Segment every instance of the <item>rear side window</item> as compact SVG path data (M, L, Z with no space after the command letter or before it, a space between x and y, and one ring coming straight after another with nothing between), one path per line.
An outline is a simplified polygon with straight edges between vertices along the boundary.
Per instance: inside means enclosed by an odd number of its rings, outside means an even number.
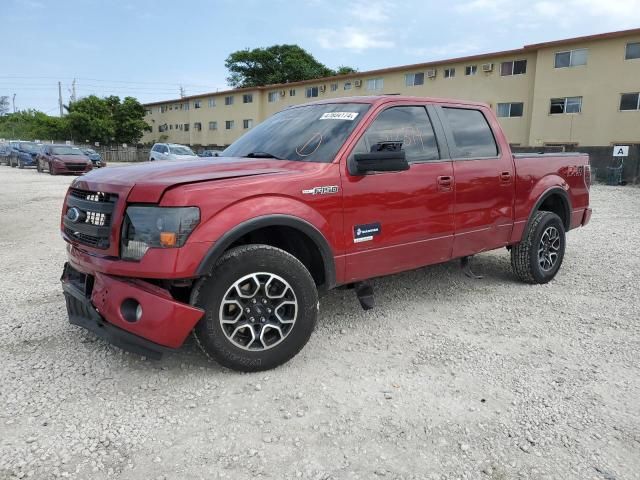
M453 136L454 145L452 149L452 155L456 158L468 158L495 157L498 153L497 145L489 124L481 111L471 109L449 108L445 107L443 110L447 121Z
M403 106L390 108L381 112L357 143L353 153L368 153L375 149L376 145L381 142L401 142L408 162L420 162L440 159L439 152L431 123L425 108L421 106Z

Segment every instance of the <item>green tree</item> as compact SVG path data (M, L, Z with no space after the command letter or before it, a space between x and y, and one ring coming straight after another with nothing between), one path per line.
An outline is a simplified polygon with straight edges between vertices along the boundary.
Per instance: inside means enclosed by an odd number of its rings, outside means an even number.
M116 96L101 98L91 95L70 104L67 108L68 114L65 118L68 124L69 131L74 139L80 141L99 142L103 144L116 143L137 143L145 131L151 129L144 120L145 109L134 97L127 97L121 102L120 98Z
M318 61L308 52L296 45L289 45L285 44L262 48L240 50L230 54L225 61L225 67L229 70L230 74L227 78L228 83L233 87L251 87L292 82L354 72L355 70L350 67L340 67L338 71L334 71Z
M0 117L0 137L22 139L61 140L68 138L68 130L65 118L51 117L42 112L34 110L27 110L10 114Z
M9 101L9 97L7 96L0 96L0 116L2 116L8 113L9 111L10 106Z

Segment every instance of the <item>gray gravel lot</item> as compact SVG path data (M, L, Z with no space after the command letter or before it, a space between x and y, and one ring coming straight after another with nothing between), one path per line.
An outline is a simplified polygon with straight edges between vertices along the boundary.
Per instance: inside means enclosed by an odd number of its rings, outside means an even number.
M318 328L301 354L282 368L257 374L237 374L208 362L191 343L158 363L125 353L68 324L59 279L65 258L65 245L59 234L59 214L65 190L74 177L58 177L0 166L0 478L148 479L283 478L326 479L640 479L640 188L595 186L591 192L595 214L589 227L570 232L564 265L556 279L546 286L518 284L510 270L508 253L503 250L477 256L473 267L486 278L476 281L463 276L455 262L375 280L378 307L370 312L361 311L351 291L334 291L322 298Z

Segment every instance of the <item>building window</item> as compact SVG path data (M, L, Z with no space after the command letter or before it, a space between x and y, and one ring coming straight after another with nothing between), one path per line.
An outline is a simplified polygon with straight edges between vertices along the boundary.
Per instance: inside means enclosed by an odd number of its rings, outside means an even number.
M620 110L626 111L635 110L640 110L640 93L623 93L621 96L620 106Z
M520 75L526 73L527 60L515 60L517 61L502 62L501 67L501 76Z
M181 105L181 109L187 110L187 112L190 108L190 106L189 102L186 102ZM200 101L197 102L200 103ZM199 108L201 107L196 107Z
M413 73L405 74L405 85L408 86L419 86L424 84L424 72L419 72L421 73Z
M243 97L243 103L245 104L254 102L253 101L253 95L251 94L244 94Z
M315 87L307 87L306 89L306 93L305 95L307 98L318 97L319 90L317 86L313 86Z
M582 65L586 65L587 63L588 49L577 49L573 50L561 52L557 52L555 55L555 68L561 68L572 67Z
M330 85L330 91L335 92L333 91L337 91L338 87L338 84L337 83L333 83L331 84Z
M465 75L467 76L471 76L476 75L477 71L477 65L469 65L465 67Z
M194 108L197 109L201 108L201 102L200 100L196 100L195 102L194 100Z
M497 103L497 117L523 117L523 102L517 102L515 103Z
M234 128L234 121L232 120L229 120L225 121L225 128L226 130L230 130Z
M180 128L181 130L184 129L184 131L189 131L189 125L188 123L184 123L186 124L179 126L182 128ZM198 129L196 127L197 124L194 124L194 128Z
M173 126L171 123L169 126L169 130L173 130Z
M268 93L268 102L273 103L273 102L277 102L279 97L279 92L275 91Z
M549 113L552 114L575 113L580 113L582 105L582 97L567 97L563 98L552 98L550 102L550 108Z
M211 109L212 108L216 106L216 103L215 98L209 98L208 101L208 105Z
M202 130L202 126L201 122L195 122L194 125L194 130L196 131L200 131ZM189 125L187 124L186 124L184 125Z
M289 96L292 97L296 95L296 89L290 89L289 92Z
M243 122L243 128L245 129L249 129L253 127L253 119L244 119Z
M444 78L451 78L455 77L455 68L448 68L444 70Z
M166 112L167 108L166 106L160 106L159 109L159 113L162 113Z
M210 121L209 124L209 130L217 130L217 121Z
M626 45L625 54L625 58L626 60L635 59L640 59L640 42L636 42L634 43L629 43Z
M350 90L352 87L352 83L350 82L345 82L344 85L344 90Z
M366 85L366 89L368 90L375 91L382 90L383 88L384 82L383 78L377 78L373 79L368 79Z
M229 106L234 104L234 96L232 95L230 96L226 96L225 99L225 105Z

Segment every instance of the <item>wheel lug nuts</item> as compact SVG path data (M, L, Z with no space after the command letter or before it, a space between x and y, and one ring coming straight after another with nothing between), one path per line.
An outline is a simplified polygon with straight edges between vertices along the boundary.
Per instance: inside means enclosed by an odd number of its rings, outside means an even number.
M265 317L261 317L260 320L263 324L266 320Z
M251 309L250 311L250 308L246 307L248 308L245 308L245 312L248 313L250 313Z
M265 299L263 299L262 302L263 304L267 304L267 300Z
M250 317L250 320L252 323L255 322L255 318L254 317Z
M271 308L267 308L267 312L270 313L272 312Z
M254 304L257 303L256 299L254 299L256 298L252 299L252 303Z

